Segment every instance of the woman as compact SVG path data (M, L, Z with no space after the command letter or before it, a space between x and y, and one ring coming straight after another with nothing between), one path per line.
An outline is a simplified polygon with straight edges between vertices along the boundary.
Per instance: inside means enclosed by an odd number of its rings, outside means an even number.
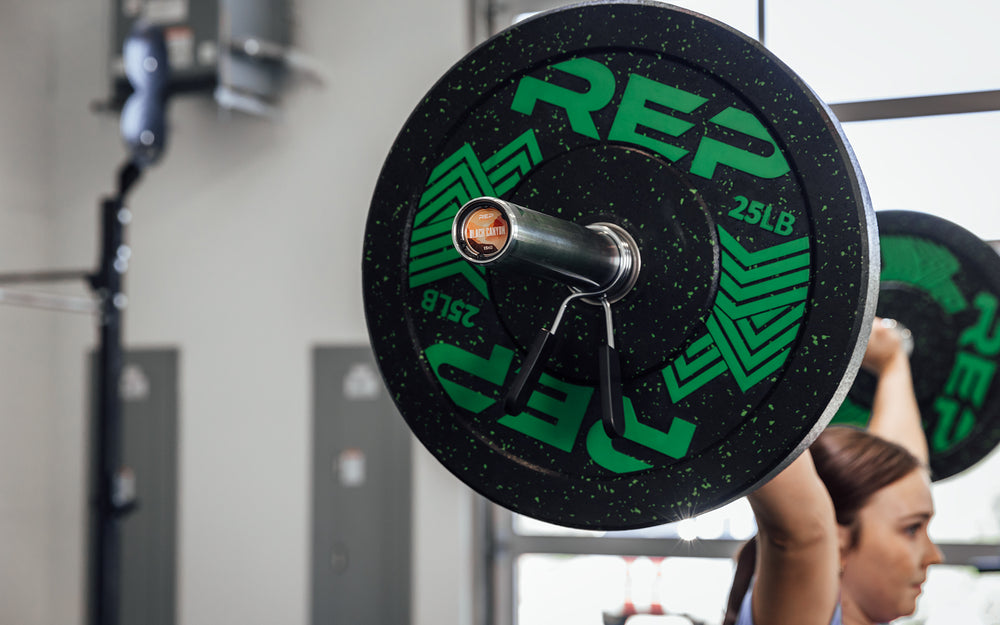
M810 448L779 474L748 497L758 524L758 536L741 557L725 622L740 625L867 625L886 622L913 612L929 565L942 562L941 553L928 537L927 527L934 511L931 498L927 446L912 385L909 363L902 337L893 321L876 319L862 365L879 377L868 431L844 427L828 427ZM754 570L753 586L748 593L749 576L740 569Z

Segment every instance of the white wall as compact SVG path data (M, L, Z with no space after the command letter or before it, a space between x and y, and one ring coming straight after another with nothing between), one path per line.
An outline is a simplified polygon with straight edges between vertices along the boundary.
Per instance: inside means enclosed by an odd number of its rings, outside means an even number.
M308 623L310 425L311 421L310 350L315 345L367 341L361 298L360 268L364 223L378 171L397 132L423 93L467 49L465 0L436 0L353 3L307 0L295 2L297 46L317 59L331 78L324 88L300 84L284 101L285 121L273 123L240 115L220 117L211 101L192 97L175 100L170 109L171 142L163 161L146 175L129 199L135 217L127 236L135 254L126 281L125 342L132 347L168 345L180 348L179 621L182 625ZM89 102L107 95L108 0L46 0L0 4L0 249L0 272L45 267L93 268L97 253L97 203L114 189L114 172L124 157L115 119L90 113ZM95 343L94 322L86 317L2 307L0 311L0 587L0 622L23 625L82 623L84 602L85 354ZM414 624L468 623L470 493L420 448L414 456Z
M0 623L50 623L48 585L54 570L48 549L52 536L45 522L50 513L53 454L49 443L52 433L52 380L48 376L54 357L51 335L54 327L54 314L6 307L0 311L0 564ZM46 122L48 83L46 74L52 63L47 51L50 38L40 29L45 20L30 6L3 2L0 11L0 77L0 163L0 272L31 270L45 261L51 248L51 213L45 204L45 171L52 134ZM32 62L14 62L29 57Z

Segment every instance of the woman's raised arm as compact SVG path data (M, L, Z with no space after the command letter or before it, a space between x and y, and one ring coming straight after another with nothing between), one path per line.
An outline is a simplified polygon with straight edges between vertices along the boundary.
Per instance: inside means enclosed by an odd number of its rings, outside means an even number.
M829 494L817 474L808 449L774 478L748 496L758 524L758 550L755 581L752 593L752 612L755 625L828 625L836 607L839 589L839 546L834 507Z
M904 447L926 466L929 461L928 447L914 390L909 360L903 336L894 321L876 318L862 365L878 377L878 382L872 408L872 414L868 427L870 432Z

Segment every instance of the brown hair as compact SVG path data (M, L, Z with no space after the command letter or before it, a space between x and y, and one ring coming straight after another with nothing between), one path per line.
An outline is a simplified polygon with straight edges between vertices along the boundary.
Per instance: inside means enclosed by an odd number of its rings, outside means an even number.
M921 462L902 446L881 438L864 430L848 426L832 426L825 429L810 447L816 471L831 496L838 524L849 528L851 533L851 547L855 547L861 535L857 514L877 491L902 478L921 466ZM742 547L737 558L737 567L723 625L730 625L735 622L742 600L748 589L756 562L756 536Z

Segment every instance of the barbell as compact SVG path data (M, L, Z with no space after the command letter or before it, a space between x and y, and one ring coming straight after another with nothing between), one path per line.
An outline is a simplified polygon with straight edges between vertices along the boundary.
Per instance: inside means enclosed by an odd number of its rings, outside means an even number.
M876 309L912 329L914 374L937 477L951 475L978 461L1000 440L994 379L1000 342L995 320L1000 257L974 236L939 218L905 212L874 213L857 161L834 115L797 75L760 44L722 23L677 7L651 2L594 2L552 10L518 23L467 54L432 87L402 127L383 165L368 214L362 263L365 315L382 377L400 413L421 443L457 477L490 500L527 516L566 526L607 530L643 527L694 516L743 496L789 465L832 420L862 422L870 405L872 383L857 375Z

